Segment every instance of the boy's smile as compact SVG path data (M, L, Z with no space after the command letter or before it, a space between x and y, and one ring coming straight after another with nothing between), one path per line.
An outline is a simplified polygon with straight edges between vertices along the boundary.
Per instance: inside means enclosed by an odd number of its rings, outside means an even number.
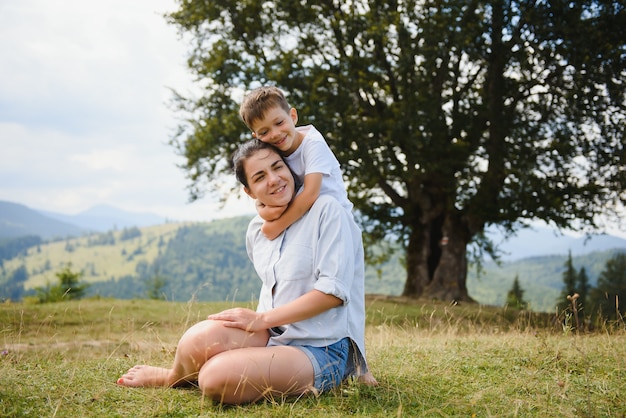
M268 110L260 120L253 122L251 127L254 137L262 141L273 145L280 149L283 154L287 156L294 152L302 142L303 135L295 130L295 125L298 119L296 109L292 107L289 113L280 107L276 106Z

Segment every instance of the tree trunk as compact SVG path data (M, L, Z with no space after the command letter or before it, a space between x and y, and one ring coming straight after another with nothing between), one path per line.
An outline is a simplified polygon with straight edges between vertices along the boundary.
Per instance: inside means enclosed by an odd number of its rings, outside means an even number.
M428 261L431 256L431 247L430 243L431 237L431 232L427 224L423 227L414 227L410 235L408 247L406 252L407 270L407 278L403 292L403 296L414 297L416 298L421 296L428 285L430 281L429 265Z
M424 298L448 301L474 301L469 295L466 287L467 269L467 244L469 240L467 229L461 220L453 215L447 214L444 219L435 219L419 228L414 228L410 236L407 252L407 276L403 296L415 298Z

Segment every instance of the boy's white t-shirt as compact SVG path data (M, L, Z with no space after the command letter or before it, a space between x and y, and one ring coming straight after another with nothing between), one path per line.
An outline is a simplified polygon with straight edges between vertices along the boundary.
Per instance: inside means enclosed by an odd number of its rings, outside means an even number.
M302 132L306 135L299 147L290 155L286 157L286 161L297 177L299 181L303 184L305 175L311 173L321 173L323 176L320 195L329 195L335 198L347 211L351 213L353 205L348 198L339 162L329 147L321 133L312 124L295 128L298 132Z

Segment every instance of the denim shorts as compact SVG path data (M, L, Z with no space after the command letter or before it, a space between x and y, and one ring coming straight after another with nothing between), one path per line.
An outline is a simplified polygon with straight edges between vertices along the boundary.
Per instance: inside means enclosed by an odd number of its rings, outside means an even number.
M320 393L337 386L342 382L346 368L349 351L349 338L347 337L337 342L326 347L300 346L295 346L303 351L309 358L313 366L315 378L314 387Z

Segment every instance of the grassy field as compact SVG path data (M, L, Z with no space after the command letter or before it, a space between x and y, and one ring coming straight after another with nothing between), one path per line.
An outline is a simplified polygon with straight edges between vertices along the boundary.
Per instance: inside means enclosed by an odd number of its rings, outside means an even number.
M549 316L468 305L417 303L380 298L368 300L367 346L370 365L380 384L377 388L347 384L322 396L297 399L269 399L258 404L236 407L218 406L203 398L197 389L130 389L117 386L115 380L132 365L142 363L167 366L171 363L177 339L188 326L210 313L229 307L231 303L178 303L143 300L90 300L42 305L0 304L0 417L102 417L119 416L154 417L208 417L212 416L281 417L405 416L460 417L622 417L626 415L624 384L626 380L626 333L623 322L591 333L575 333Z

